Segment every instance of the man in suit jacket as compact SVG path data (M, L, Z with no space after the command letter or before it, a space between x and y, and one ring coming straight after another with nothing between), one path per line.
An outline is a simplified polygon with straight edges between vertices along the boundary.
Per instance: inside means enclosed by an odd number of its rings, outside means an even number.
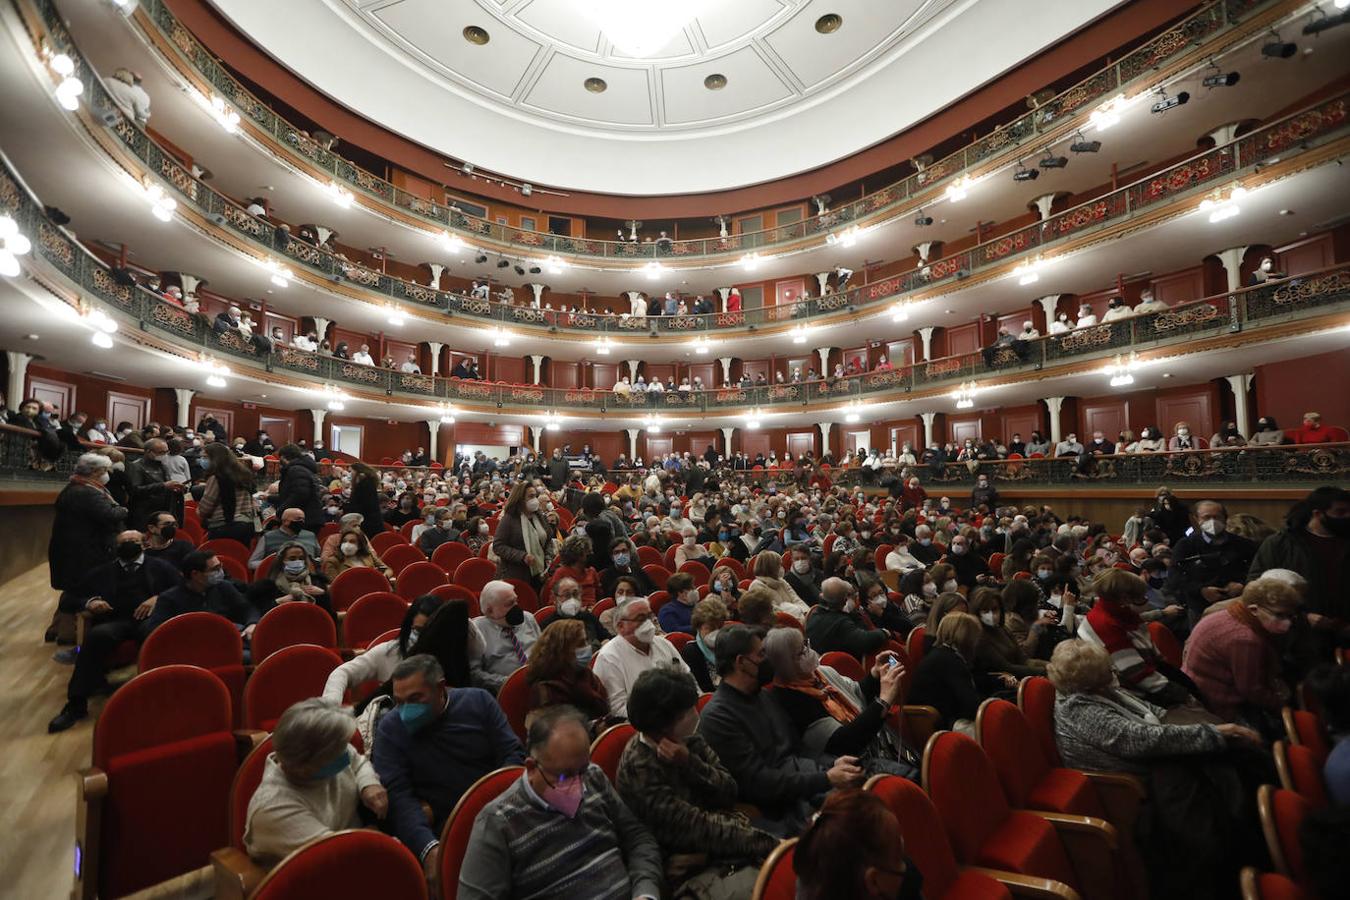
M92 622L86 633L84 643L75 657L75 666L67 688L68 699L62 710L48 725L49 733L64 731L88 715L87 703L90 696L107 690L106 676L113 653L125 641L142 642L152 630L151 615L156 609L158 595L177 585L178 575L168 563L144 554L144 537L139 531L122 531L117 538L114 560L103 563L90 570L79 589L68 593L67 600L72 610L89 614Z

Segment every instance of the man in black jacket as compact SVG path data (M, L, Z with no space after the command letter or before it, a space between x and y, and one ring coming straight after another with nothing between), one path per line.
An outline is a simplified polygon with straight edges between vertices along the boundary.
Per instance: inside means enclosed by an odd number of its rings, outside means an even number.
M813 649L821 654L833 651L841 651L860 658L883 648L890 638L890 632L881 628L869 630L863 625L858 610L858 589L851 583L835 576L825 580L821 588L821 603L807 618L805 628Z
M181 583L162 592L154 606L150 622L152 629L175 616L190 612L204 611L223 616L236 624L246 641L250 639L260 615L258 610L241 594L227 578L222 564L217 555L199 550L188 555L184 560L180 571Z
M805 544L797 544L790 549L790 560L785 578L787 582L801 599L811 607L821 603L821 572L814 567L809 546Z
M1192 627L1199 620L1208 606L1238 596L1243 590L1248 571L1257 549L1253 541L1226 531L1227 512L1223 504L1213 500L1202 500L1195 505L1194 510L1199 527L1172 546L1173 563L1168 573L1166 589L1175 599L1186 607Z
M181 519L183 504L182 494L187 485L173 481L162 462L168 452L168 445L164 440L156 438L147 442L142 457L126 466L130 511L128 524L137 529L143 529L155 513L163 511L171 514L177 519Z
M178 575L169 564L145 555L142 534L136 531L125 531L118 534L115 560L104 563L90 570L80 589L67 593L70 611L88 613L92 619L84 643L75 657L75 665L67 690L68 699L62 710L48 725L49 734L64 731L88 715L87 703L91 696L107 690L106 676L111 655L125 641L143 642L153 628L151 616L157 607L157 597L177 585Z
M282 510L294 508L302 510L306 529L317 534L325 523L323 508L323 486L319 479L317 465L313 459L306 455L297 444L286 444L279 452L282 466L275 507Z
M569 467L567 461L563 456L561 449L555 448L552 452L548 464L548 476L550 488L557 491L567 484L569 477Z

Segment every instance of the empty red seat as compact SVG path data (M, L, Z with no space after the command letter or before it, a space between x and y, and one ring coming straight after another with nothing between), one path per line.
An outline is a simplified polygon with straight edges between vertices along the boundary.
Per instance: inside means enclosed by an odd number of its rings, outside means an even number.
M926 630L925 626L920 625L912 629L906 639L906 650L911 664L917 669L924 656L924 638Z
M377 534L371 539L370 543L375 552L383 558L386 551L400 545L410 546L410 541L398 530L386 530Z
M343 571L329 584L329 598L335 612L343 612L360 597L373 592L391 590L391 585L385 576L378 570L366 566Z
M358 599L346 612L342 620L343 647L355 648L366 646L372 638L392 629L400 629L410 603L398 594L381 591L366 595Z
M445 572L429 561L423 560L407 566L396 578L396 593L410 601L428 593L434 588L447 582Z
M371 829L353 829L329 834L309 842L290 854L271 870L250 896L250 900L309 900L316 897L347 898L380 896L405 900L425 900L428 895L426 878L419 860L397 839Z
M249 548L239 541L227 538L208 539L197 548L203 552L207 552L222 558L232 558L246 567L250 554Z
M1312 752L1319 765L1324 763L1331 750L1331 745L1324 727L1316 714L1303 710L1296 710L1286 707L1282 712L1287 738L1291 744L1305 746Z
M525 773L522 766L511 766L498 769L483 776L467 789L452 809L442 829L439 874L442 900L456 900L461 866L475 819L485 806L513 785Z
M219 560L227 578L233 581L243 584L248 584L251 580L246 564L230 556L218 555Z
M257 666L245 686L243 722L245 727L272 732L277 721L287 708L301 700L321 696L328 677L341 663L340 657L331 649L310 645L297 645L278 650Z
M448 541L436 547L430 560L449 575L453 574L460 563L473 557L473 553L468 546L458 541Z
M1022 679L1018 689L1018 704L1035 738L1040 746L1045 759L1049 765L1058 767L1063 765L1054 737L1054 707L1056 695L1055 689L1048 679L1041 675Z
M679 567L678 572L690 574L693 578L695 585L705 585L709 583L710 573L706 565L701 562L694 560L690 560Z
M1094 787L1085 774L1077 770L1051 766L1046 759L1030 725L1017 707L1005 700L989 699L980 706L976 722L976 739L984 751L997 775L1008 802L1013 808L1044 810L1105 818L1106 812Z
M671 574L671 572L661 565L650 564L642 567L643 572L648 576L658 589L665 590L667 582Z
M451 579L452 583L457 584L470 590L476 597L486 583L494 579L496 575L496 565L488 560L480 558L467 559L458 565Z
M169 665L145 671L123 686L108 701L94 725L92 768L83 772L78 784L77 870L74 897L121 897L208 865L210 852L229 842L228 799L239 756L232 726L231 700L225 685L213 674L195 666Z
M1244 867L1240 874L1240 887L1242 900L1307 900L1308 895L1292 879L1277 873L1262 873L1251 867Z
M137 668L142 672L170 665L191 665L205 669L218 677L226 686L230 694L235 728L242 722L242 697L246 674L243 662L243 646L240 631L233 622L217 614L202 611L187 613L170 618L152 631L140 648Z
M517 602L522 610L532 613L538 608L538 596L533 586L523 580L516 578L508 578L504 580L516 589Z
M1299 839L1299 828L1313 807L1299 794L1269 785L1261 785L1258 790L1258 807L1262 828L1273 865L1279 873L1292 879L1304 890L1312 893L1303 856L1302 846Z
M471 591L459 584L444 584L433 588L429 593L444 600L458 599L466 602L469 606L471 618L481 614L477 596Z
M654 547L647 545L642 545L637 547L637 552L638 560L640 565L655 564L659 565L663 563L663 554Z
M842 651L829 651L820 657L820 664L830 667L840 674L858 682L862 681L866 674L860 661L852 655Z
M336 628L332 618L326 610L311 603L301 602L288 602L279 605L268 611L259 621L254 631L251 646L251 660L256 665L277 651L285 647L301 644L311 644L334 649L338 646Z
M252 578L253 583L268 580L271 568L277 558L275 552L265 557L254 571Z
M405 543L398 543L386 550L381 552L381 559L392 571L397 579L404 570L415 563L428 561L425 555L418 547Z

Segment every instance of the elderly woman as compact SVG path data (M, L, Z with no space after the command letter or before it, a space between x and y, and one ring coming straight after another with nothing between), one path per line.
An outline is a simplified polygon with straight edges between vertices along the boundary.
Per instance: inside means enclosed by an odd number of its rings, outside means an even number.
M558 564L546 585L542 596L551 596L555 591L555 585L564 578L569 578L576 582L580 590L581 607L588 610L598 601L599 576L595 568L589 564L593 551L592 541L585 534L568 537L561 543L557 560Z
M499 558L496 576L499 580L514 578L526 581L538 589L554 553L549 527L540 509L542 500L535 485L523 481L515 483L500 517L492 551Z
M782 556L777 552L766 550L757 555L752 570L753 578L752 587L761 586L773 595L773 603L775 611L788 613L803 622L810 608L783 578Z
M690 561L699 561L710 567L714 561L712 556L703 545L696 543L697 531L692 524L684 524L678 529L681 536L681 543L676 549L674 561L677 570Z
M395 574L380 558L371 546L361 526L347 526L340 532L337 553L331 562L325 566L324 574L330 581L337 578L341 573L350 569L366 567L376 569L392 582Z
M900 700L904 667L889 650L881 653L871 671L860 683L820 663L820 657L800 630L793 628L774 628L764 638L765 655L775 673L773 697L802 739L802 749L811 757L859 756L868 772L914 775L913 767L901 762L899 739L886 728L886 716L892 706Z
M1283 733L1279 710L1288 702L1290 690L1280 679L1278 638L1288 633L1301 603L1297 590L1278 580L1261 578L1247 584L1237 602L1229 604L1222 612L1201 617L1184 646L1183 671L1197 686L1209 709L1224 720L1248 724L1272 739Z
M254 581L247 590L247 598L261 613L265 613L276 606L288 602L304 602L317 604L333 614L327 593L328 579L315 571L315 564L304 545L297 541L287 541L277 552L271 566L262 579Z
M948 613L941 621L934 636L934 646L925 652L922 660L915 672L908 701L913 704L933 706L939 711L941 727L971 733L982 696L976 685L972 668L981 638L981 621L964 611Z
M526 672L526 679L530 692L528 723L534 713L547 707L564 704L577 708L596 724L606 720L609 714L609 703L606 689L589 668L592 651L583 623L574 619L554 619L544 630L533 646Z
M728 608L720 599L711 594L694 607L690 621L695 640L685 642L680 649L681 656L689 668L702 692L713 692L720 680L716 673L715 642L718 634L729 618Z
M735 572L728 567L722 566L713 570L710 578L708 596L720 599L726 606L732 617L736 615L741 594Z
M901 605L890 600L888 589L885 584L876 578L864 576L857 579L863 583L860 590L863 607L872 624L906 638L913 628L913 624Z
M314 698L297 702L282 715L271 737L274 749L266 761L263 776L248 805L243 840L250 857L261 865L273 865L303 844L329 833L360 826L358 804L363 805L381 820L387 812L387 795L372 765L349 746L356 725L348 712L325 700Z
M904 841L900 825L891 809L876 794L854 789L832 791L795 848L793 864L796 874L796 900L833 900L842 896L859 900L889 900L893 898L922 896L922 876L903 853Z

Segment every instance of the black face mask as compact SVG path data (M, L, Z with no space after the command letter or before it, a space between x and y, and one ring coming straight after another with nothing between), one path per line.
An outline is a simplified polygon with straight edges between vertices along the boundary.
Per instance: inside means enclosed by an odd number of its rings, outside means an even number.
M171 523L160 527L159 532L161 539L168 541L173 539L176 533L176 525Z
M524 620L524 610L518 606L511 609L504 617L505 622L513 628L522 624Z
M902 880L900 890L895 900L922 900L923 875L911 859L906 857L907 868Z
M771 663L767 659L760 662L757 669L757 682L762 687L768 685L774 680L775 674Z
M138 543L127 541L118 544L116 550L118 558L125 562L131 562L135 560L142 554L143 550L142 546Z
M1345 538L1350 537L1350 517L1337 517L1329 516L1324 513L1322 517L1323 526L1335 537L1340 538Z

